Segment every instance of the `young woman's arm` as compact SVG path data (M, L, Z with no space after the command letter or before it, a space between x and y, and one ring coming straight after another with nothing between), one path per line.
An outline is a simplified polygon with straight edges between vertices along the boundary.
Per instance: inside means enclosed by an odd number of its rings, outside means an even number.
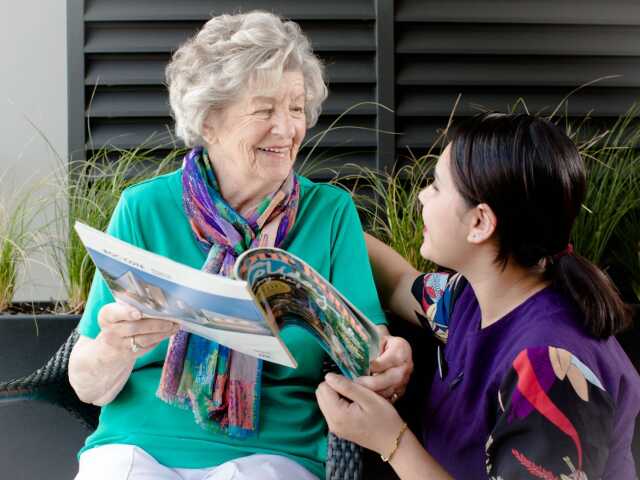
M401 480L451 480L453 479L433 457L424 449L422 445L416 437L411 431L406 431L401 438L397 449L390 459L389 462L395 472Z
M415 299L411 292L412 286L420 272L413 267L396 251L371 235L365 233L365 237L369 258L371 262L377 289L383 306L402 318L412 323L419 324L415 312L422 312L421 306Z
M391 466L402 480L451 480L452 478L422 446L413 433L403 427L403 421L389 401L374 392L339 375L327 374L325 381L317 389L316 394L319 406L325 416L330 430L337 435L387 457Z

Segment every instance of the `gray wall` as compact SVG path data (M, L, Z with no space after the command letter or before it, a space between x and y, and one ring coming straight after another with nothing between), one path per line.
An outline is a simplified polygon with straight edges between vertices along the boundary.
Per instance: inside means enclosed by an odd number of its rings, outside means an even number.
M11 0L0 0L0 44L3 48L0 83L0 176L4 178L0 185L0 201L7 206L16 190L28 183L51 179L53 170L59 166L59 162L45 141L27 120L31 120L43 133L61 158L67 158L67 69L66 36L66 5L65 1L26 0L19 2ZM16 298L42 300L62 297L60 282L45 268L32 262ZM54 186L38 186L37 196L42 202L51 199L55 192ZM40 218L45 216L43 211Z

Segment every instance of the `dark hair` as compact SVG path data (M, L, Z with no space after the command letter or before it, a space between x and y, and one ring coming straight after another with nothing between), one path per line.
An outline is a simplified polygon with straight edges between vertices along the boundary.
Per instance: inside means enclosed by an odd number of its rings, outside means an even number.
M575 145L558 126L544 119L530 115L486 113L474 117L457 128L451 137L451 166L453 181L468 205L489 204L498 219L496 230L498 249L496 261L504 267L510 258L523 267L532 267L546 259L545 277L557 288L568 294L583 312L587 329L597 338L606 338L624 329L629 321L629 312L608 276L588 260L567 250L572 228L586 194L586 176L584 163Z

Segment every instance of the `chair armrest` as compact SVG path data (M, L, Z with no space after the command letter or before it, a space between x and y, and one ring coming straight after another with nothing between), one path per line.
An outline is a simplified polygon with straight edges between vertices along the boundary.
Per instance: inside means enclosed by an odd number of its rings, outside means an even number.
M15 401L36 400L47 402L62 407L77 418L90 429L96 429L99 412L99 408L85 403L79 400L68 380L68 364L71 351L78 338L78 333L74 329L65 342L56 352L45 365L29 375L7 381L0 382L0 405Z
M330 432L328 436L327 459L325 473L326 480L360 480L362 477L363 466L362 455L362 448L356 444L340 438Z
M329 431L328 437L327 454L327 460L325 470L325 476L326 480L361 480L363 468L362 453L362 448L356 444L338 437ZM323 361L323 373L336 372L338 368L333 361L327 355Z

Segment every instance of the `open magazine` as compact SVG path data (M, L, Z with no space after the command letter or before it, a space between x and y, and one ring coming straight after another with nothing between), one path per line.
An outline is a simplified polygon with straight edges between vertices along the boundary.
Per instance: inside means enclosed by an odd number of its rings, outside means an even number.
M235 350L261 359L295 368L296 361L280 337L280 329L296 325L310 332L334 361L344 375L350 378L369 374L369 361L379 356L379 336L375 326L326 280L304 261L283 250L275 248L257 248L248 250L237 258L231 278L201 271L137 247L77 221L74 228L116 299L136 307L147 317L170 319L180 324L182 329L209 339Z

